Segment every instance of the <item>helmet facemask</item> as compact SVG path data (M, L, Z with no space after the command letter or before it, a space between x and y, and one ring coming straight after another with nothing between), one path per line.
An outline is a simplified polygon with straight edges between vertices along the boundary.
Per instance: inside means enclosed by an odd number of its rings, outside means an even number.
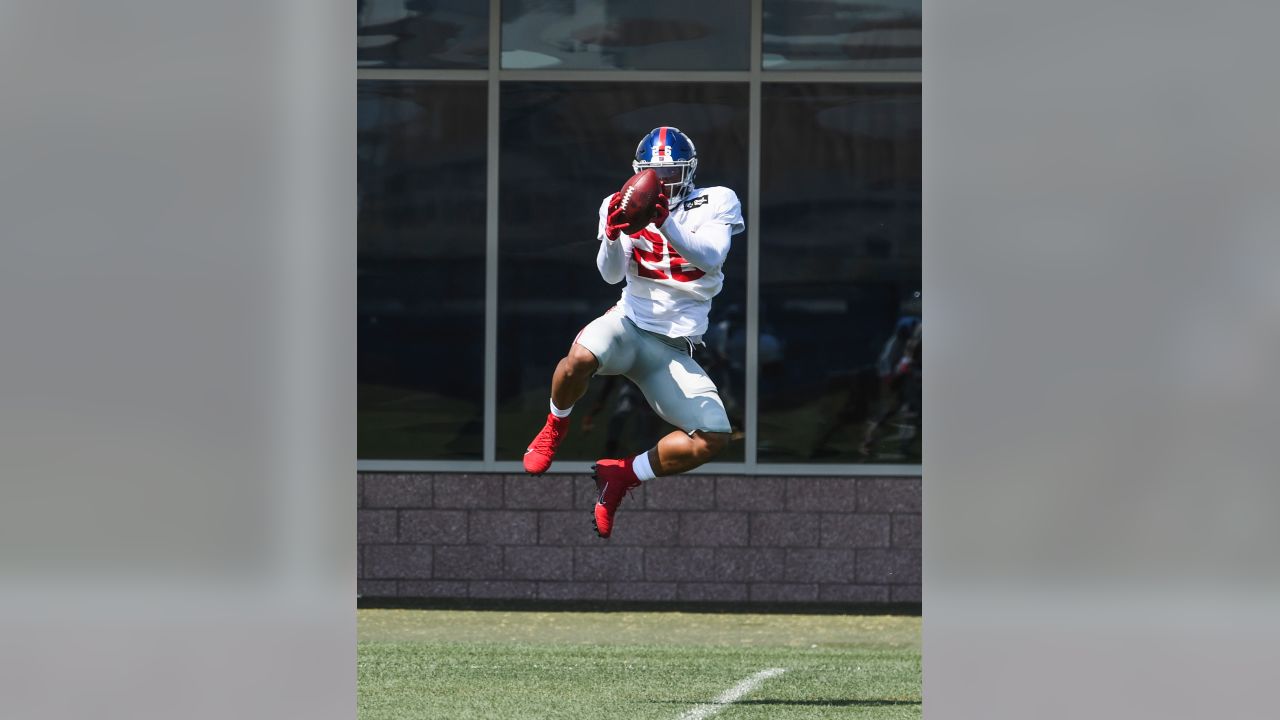
M697 158L686 160L670 160L655 162L647 162L633 161L633 172L638 173L646 169L653 169L658 175L664 187L664 192L672 203L687 194L691 187L697 163Z

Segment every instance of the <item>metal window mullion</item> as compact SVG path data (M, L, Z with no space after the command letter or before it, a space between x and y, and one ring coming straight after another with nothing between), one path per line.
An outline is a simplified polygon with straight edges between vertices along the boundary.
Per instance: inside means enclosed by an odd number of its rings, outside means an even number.
M496 76L501 81L644 83L663 82L749 82L758 79L770 83L856 83L863 84L886 83L922 83L922 73L918 71L762 71L758 69L746 71L690 71L677 74L669 71L611 70L485 70L438 68L357 68L357 80L485 81Z
M501 0L489 0L489 66L487 71L486 132L486 201L485 254L485 328L483 430L483 462L486 469L496 468L496 420L498 289L498 219L500 99L499 73L501 33Z
M761 72L762 58L762 0L751 1L748 130L747 247L746 332L745 386L744 399L744 463L747 474L755 473L758 460L758 395L759 297L760 189L762 94Z
M748 80L749 73L740 70L726 71L671 71L598 69L553 69L549 70L504 70L500 72L500 79L514 81L591 82L674 82L742 82Z
M371 68L357 68L357 80L428 81L469 81L476 82L485 81L491 76L489 70L450 69Z
M879 477L914 477L922 475L922 465L888 464L847 464L771 463L757 464L754 469L748 469L744 463L716 463L712 462L694 469L690 474L723 475L808 476ZM449 472L466 473L494 472L499 473L523 473L521 461L488 462L455 460L358 460L356 472L367 473ZM591 461L559 461L547 473L551 475L586 474L590 472Z
M918 71L859 71L815 70L813 71L767 71L762 74L765 82L798 83L921 83L922 73Z

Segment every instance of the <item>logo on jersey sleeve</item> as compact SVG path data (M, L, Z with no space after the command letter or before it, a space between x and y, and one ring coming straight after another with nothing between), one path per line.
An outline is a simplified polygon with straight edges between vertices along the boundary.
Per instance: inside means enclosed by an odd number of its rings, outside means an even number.
M683 208L686 212L694 208L709 204L709 196L705 195L701 195L701 196L688 200L683 203Z

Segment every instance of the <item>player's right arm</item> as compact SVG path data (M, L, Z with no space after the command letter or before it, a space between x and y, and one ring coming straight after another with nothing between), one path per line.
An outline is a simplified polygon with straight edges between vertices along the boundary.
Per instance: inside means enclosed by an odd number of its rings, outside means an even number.
M730 249L732 235L743 230L739 201L734 191L720 187L713 187L704 189L712 204L714 216L693 227L685 227L670 216L665 195L660 195L653 222L670 245L687 261L695 267L705 272L713 272L723 265Z
M626 263L630 253L629 238L621 232L623 221L618 217L614 217L620 203L620 192L604 198L599 213L599 233L600 245L597 256L597 267L603 279L610 284L617 284L626 278Z

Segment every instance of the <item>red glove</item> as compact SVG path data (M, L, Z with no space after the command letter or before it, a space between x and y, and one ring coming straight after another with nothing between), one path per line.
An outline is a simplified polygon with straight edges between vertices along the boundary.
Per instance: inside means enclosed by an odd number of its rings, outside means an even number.
M655 202L651 221L655 226L660 228L670 215L670 211L668 205L668 197L664 194L659 194Z
M617 241L621 231L626 227L626 223L621 214L621 193L617 192L610 198L606 219L606 236L611 241Z

